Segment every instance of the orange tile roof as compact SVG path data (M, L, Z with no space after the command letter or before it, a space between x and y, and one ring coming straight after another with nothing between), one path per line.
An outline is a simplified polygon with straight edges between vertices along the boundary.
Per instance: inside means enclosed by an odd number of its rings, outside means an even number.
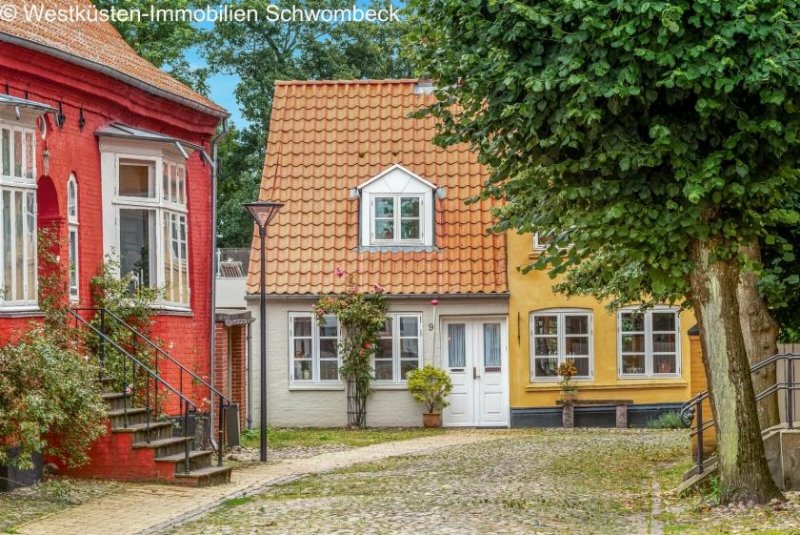
M464 202L479 191L488 173L466 145L443 149L430 142L436 131L434 119L409 119L409 113L434 101L434 96L412 94L416 80L387 80L383 81L276 82L276 87L260 199L282 201L286 204L268 229L267 262L267 290L270 294L315 295L342 291L342 284L334 274L338 267L358 276L362 285L381 284L391 294L503 294L507 292L505 236L486 233L492 222L489 201L468 205ZM350 190L397 163L437 186L447 188L444 200L436 200L436 251L412 252L366 252L358 247L358 201L350 198ZM248 281L248 293L255 294L259 288L259 239L254 238Z
M110 23L86 20L52 21L38 20L34 17L26 17L26 11L33 13L32 8L57 9L65 10L73 6L84 9L93 4L88 0L2 0L3 9L15 8L17 15L13 20L4 20L10 17L0 17L0 40L43 52L103 73L149 92L216 116L223 117L228 115L224 109L167 74L138 55L124 40Z

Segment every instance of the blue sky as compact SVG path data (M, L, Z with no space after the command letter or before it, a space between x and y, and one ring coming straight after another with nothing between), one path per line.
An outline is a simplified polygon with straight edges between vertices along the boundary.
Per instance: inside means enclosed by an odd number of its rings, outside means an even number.
M210 89L209 96L213 101L227 109L231 115L229 122L236 124L238 126L245 126L247 123L242 116L234 94L234 91L239 81L239 77L234 75L227 75L220 74L211 76L208 80L208 84ZM186 57L194 68L206 67L206 63L196 47L187 51Z

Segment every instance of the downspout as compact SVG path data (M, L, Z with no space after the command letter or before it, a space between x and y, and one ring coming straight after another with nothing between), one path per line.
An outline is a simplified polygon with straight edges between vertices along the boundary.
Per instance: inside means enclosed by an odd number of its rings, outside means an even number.
M222 119L222 129L211 140L212 161L211 202L211 237L210 302L210 372L209 383L213 386L216 370L216 294L217 260L217 182L219 165L218 150L218 143L228 132L227 119ZM210 442L215 449L217 445L214 438L213 423L215 419L215 402L210 402L209 423L207 427Z
M247 330L247 368L245 376L247 380L247 428L252 430L252 381L250 381L250 373L252 366L252 322L247 324L246 328Z

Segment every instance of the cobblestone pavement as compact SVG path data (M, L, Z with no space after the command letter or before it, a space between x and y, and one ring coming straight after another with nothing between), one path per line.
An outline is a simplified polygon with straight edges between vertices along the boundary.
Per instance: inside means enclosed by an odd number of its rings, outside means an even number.
M181 535L240 534L401 534L464 534L601 533L626 534L647 533L661 525L653 521L654 497L656 470L678 473L690 462L685 431L601 430L558 430L511 431L494 435L495 440L452 444L433 453L420 450L417 455L379 460L309 477L267 489L263 494L227 503L215 512L183 526L173 533Z
M235 471L230 484L214 487L196 489L158 485L125 485L120 491L76 507L50 515L19 527L15 532L30 535L122 535L160 532L177 522L187 521L229 500L242 498L263 490L266 486L288 481L309 474L316 474L361 463L393 457L426 453L494 438L491 433L463 431L404 441L388 442L360 448L321 454L311 458L284 460L273 464L249 466Z

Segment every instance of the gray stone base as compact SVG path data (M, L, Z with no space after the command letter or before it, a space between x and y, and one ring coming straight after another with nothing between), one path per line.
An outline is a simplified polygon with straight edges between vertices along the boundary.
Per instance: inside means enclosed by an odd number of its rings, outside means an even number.
M558 406L550 406L546 407L511 408L511 427L560 427L564 426L562 407ZM612 405L602 406L573 407L573 426L578 427L604 427L613 428L618 426L618 416L617 407ZM646 427L648 422L667 412L675 412L680 410L681 402L653 404L635 404L626 406L628 427L639 428Z

